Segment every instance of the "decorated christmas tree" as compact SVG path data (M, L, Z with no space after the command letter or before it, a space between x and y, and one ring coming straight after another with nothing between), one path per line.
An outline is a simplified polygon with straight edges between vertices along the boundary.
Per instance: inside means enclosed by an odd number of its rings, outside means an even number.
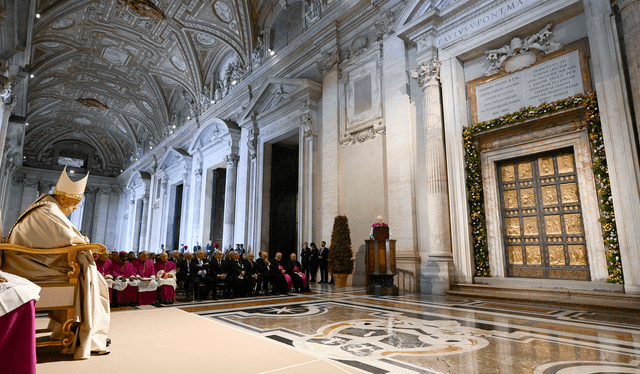
M351 274L354 269L354 264L352 247L347 216L336 216L335 219L332 233L329 257L328 261L332 274Z

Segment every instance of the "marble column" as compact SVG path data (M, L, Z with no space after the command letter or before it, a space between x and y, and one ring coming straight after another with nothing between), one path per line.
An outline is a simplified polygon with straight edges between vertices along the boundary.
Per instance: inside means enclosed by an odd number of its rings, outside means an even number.
M135 229L136 217L136 201L132 197L129 202L128 213L128 219L126 223L126 232L124 246L125 244L125 251L132 251L135 249L133 243L133 234Z
M640 39L636 36L640 34L640 0L615 0L614 5L619 16L620 28L619 37L621 42L623 42L622 46L627 63L629 87L631 91L633 110L635 114L637 132L640 132L640 64L637 63L640 61Z
M193 206L193 211L191 215L192 219L192 242L199 242L202 244L206 243L206 239L202 237L202 230L200 226L200 220L201 216L200 212L202 203L202 177L203 171L201 165L194 167L194 190L192 198L193 200L192 208Z
M108 211L106 220L107 224L105 231L105 238L103 244L108 248L114 248L117 242L116 237L116 232L118 224L118 212L120 204L120 194L118 193L119 187L112 187L108 195Z
M339 83L339 71L337 65L336 67L324 72L322 83L322 123L319 129L321 154L321 222L320 237L329 242L333 228L334 218L338 215L339 197L338 189L339 183L339 157L340 153L339 136L339 101L338 97Z
M302 195L301 206L300 237L301 241L307 241L312 242L317 238L316 227L317 226L314 217L317 206L314 202L316 179L317 169L314 160L316 138L312 113L308 109L300 116L301 126L301 144L300 151L302 154L302 168L303 172L301 176ZM308 108L307 104L304 108Z
M106 231L108 226L109 202L109 198L110 188L101 187L98 192L97 195L94 213L95 216L94 221L94 227L92 233L92 241L98 243L105 243L106 237Z
M27 176L23 182L23 191L21 205L19 210L21 215L22 211L23 212L38 198L39 194L38 188L39 184L37 179L30 177L32 176Z
M141 200L142 207L140 227L139 232L140 234L138 240L139 240L138 245L139 251L150 250L146 244L147 243L146 238L148 217L149 205L149 197L146 193Z
M429 249L420 253L422 258L420 282L422 293L444 295L449 288L453 264L451 244L449 203L442 108L440 85L440 62L435 59L430 62L422 62L419 68L410 70L412 77L418 79L424 93L424 125L426 148L427 207L429 216L428 226Z
M597 92L604 140L605 145L619 240L619 244L625 284L625 292L640 294L640 230L636 229L640 226L640 173L632 123L624 89L623 76L619 63L620 58L616 44L615 34L611 19L611 3L607 0L583 0L584 5L591 57L592 78Z
M405 42L397 36L393 35L385 39L383 45L384 50L383 81L384 114L386 130L383 143L386 149L386 169L387 199L386 212L382 211L378 213L383 215L391 227L392 239L397 239L396 258L398 267L413 274L417 274L418 270L419 257L417 252L418 242L416 215L417 197L414 178L415 169L414 142L413 130L414 126L413 109L408 90L409 84L407 73L408 67L405 48ZM417 285L408 284L400 291L411 292L417 291Z
M223 248L234 242L234 235L236 200L237 172L238 168L239 156L234 154L230 154L224 157L227 165L226 174L224 211L223 232L223 237L221 245Z

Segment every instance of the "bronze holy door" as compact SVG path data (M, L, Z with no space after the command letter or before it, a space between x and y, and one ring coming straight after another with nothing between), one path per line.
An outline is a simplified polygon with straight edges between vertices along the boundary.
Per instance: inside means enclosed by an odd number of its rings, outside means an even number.
M572 148L545 153L500 162L497 166L505 253L506 275L512 277L585 280L589 280L590 276L576 168Z

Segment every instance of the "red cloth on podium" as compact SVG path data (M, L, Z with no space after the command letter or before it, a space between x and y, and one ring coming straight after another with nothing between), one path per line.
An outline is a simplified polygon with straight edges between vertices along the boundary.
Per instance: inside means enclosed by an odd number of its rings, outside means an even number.
M31 300L14 310L0 317L0 374L18 373L27 374L36 374L36 361L35 328L35 300Z

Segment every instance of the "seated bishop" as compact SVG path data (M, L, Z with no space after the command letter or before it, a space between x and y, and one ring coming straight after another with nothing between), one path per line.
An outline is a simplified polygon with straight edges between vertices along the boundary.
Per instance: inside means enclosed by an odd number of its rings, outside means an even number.
M109 289L109 300L112 305L113 301L113 284L112 265L112 261L109 257L109 255L106 251L105 253L100 253L97 258L94 254L94 259L98 270L103 276L106 282Z
M157 286L155 266L154 262L150 259L147 251L143 251L139 253L138 259L131 262L136 270L136 274L139 281L138 288L138 300L140 306L144 305L155 304L157 300Z
M136 269L130 261L127 261L128 256L125 251L121 251L112 264L113 288L115 292L114 301L114 305L129 305L137 303L138 289L139 281L136 276Z
M168 254L162 251L159 255L159 259L154 265L160 297L160 302L167 304L173 304L175 300L175 289L177 288L176 275L176 266L174 262L168 260Z
M52 194L42 194L18 219L8 234L6 242L12 244L33 248L56 248L89 243L89 239L81 234L67 217L75 210L83 198L88 176L75 183L69 179L65 167ZM75 359L87 359L92 351L101 354L106 354L107 335L110 321L109 294L105 279L98 271L92 253L78 252L77 261L81 269L78 281L78 291L77 300L81 300L81 305L77 305L75 318L79 323L77 338L72 347ZM50 256L28 255L6 251L1 270L40 282L51 280L66 280L66 253L53 260ZM52 311L49 315L51 320L49 327L53 329L52 338L62 339L62 324L66 319L66 311Z

